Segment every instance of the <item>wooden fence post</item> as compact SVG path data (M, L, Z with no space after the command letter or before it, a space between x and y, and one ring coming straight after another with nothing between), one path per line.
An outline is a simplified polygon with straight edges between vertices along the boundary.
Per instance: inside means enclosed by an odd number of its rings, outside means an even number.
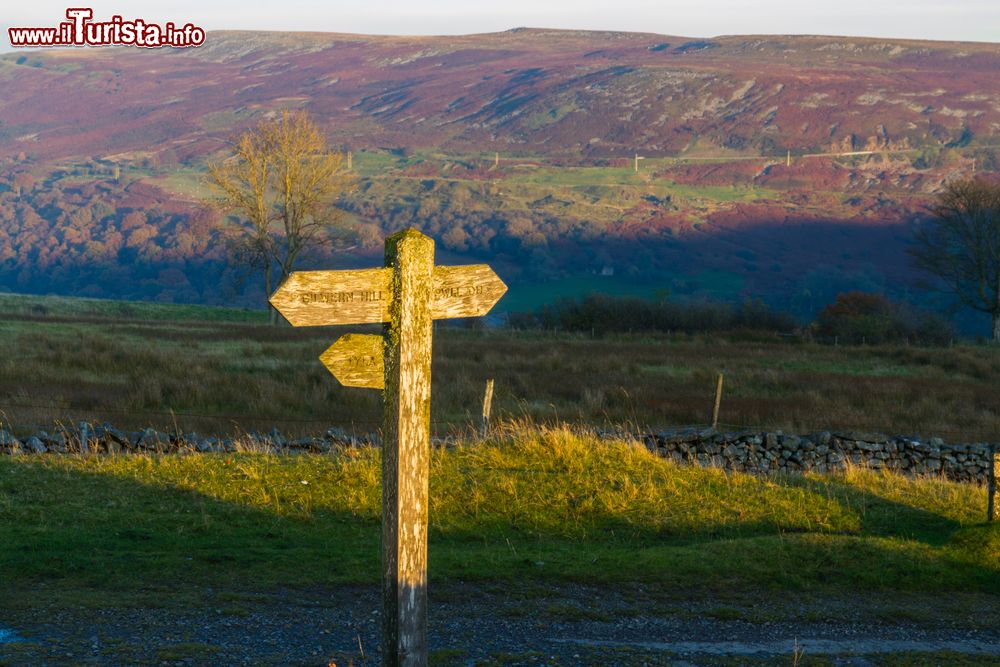
M717 383L714 405L712 415L712 428L715 429L718 424L719 413L723 388L724 377L723 373L719 373Z
M991 522L995 520L995 501L997 485L998 446L994 444L989 447L988 453L989 459L988 463L987 510L987 521Z
M481 437L485 438L489 429L491 414L491 406L493 397L494 381L491 377L486 382L482 411Z
M427 536L432 320L431 306L434 264L434 244L431 239L410 228L385 239L385 265L391 269L389 320L384 326L384 420L382 453L383 647L383 664L389 667L425 666L427 662Z

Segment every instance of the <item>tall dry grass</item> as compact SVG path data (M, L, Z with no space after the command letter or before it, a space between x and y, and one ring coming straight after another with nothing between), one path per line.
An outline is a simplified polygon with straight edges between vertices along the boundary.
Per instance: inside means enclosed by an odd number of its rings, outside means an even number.
M722 337L592 337L492 330L464 330L438 326L434 346L432 420L438 434L471 429L478 422L485 379L495 378L494 412L498 418L525 416L538 423L628 424L649 429L709 422L718 372L726 373L721 419L726 428L749 427L803 431L823 429L878 430L959 440L995 440L1000 432L1000 392L995 392L995 378L1000 376L1000 349L974 346L936 349L883 346L836 347L786 342L779 339L735 340ZM378 430L382 412L377 391L342 388L318 361L318 355L346 329L293 329L210 322L184 323L117 321L0 321L0 408L20 431L83 419L110 422L122 428L154 427L216 434L278 428L290 435L317 434L334 425L364 433Z

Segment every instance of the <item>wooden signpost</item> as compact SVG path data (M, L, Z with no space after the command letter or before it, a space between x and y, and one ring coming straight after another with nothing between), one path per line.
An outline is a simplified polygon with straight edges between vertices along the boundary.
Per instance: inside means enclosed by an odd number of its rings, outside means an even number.
M349 334L342 337L320 356L322 363L346 386L383 388L384 408L382 464L382 565L383 569L382 648L385 666L424 666L427 662L427 530L432 324L434 319L484 316L508 289L488 265L434 266L434 241L411 228L385 239L385 268L359 270L294 272L271 297L270 302L294 327L384 322L383 336Z

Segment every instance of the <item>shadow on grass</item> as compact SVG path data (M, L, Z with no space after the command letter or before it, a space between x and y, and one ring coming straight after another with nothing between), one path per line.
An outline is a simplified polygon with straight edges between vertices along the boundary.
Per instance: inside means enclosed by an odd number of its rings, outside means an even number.
M955 532L963 528L961 523L942 514L892 500L873 492L858 488L842 477L831 476L822 479L790 475L782 478L781 483L787 486L805 489L817 495L835 498L841 504L855 511L861 521L859 533L886 538L898 538L915 541L937 547L946 545Z
M282 513L215 498L202 492L68 467L0 458L0 567L6 584L0 591L0 603L18 605L14 598L35 587L135 594L134 604L168 604L206 586L263 591L285 586L378 585L381 530L376 516L320 508ZM526 529L487 520L460 528L432 527L430 538L430 580L524 581L537 583L582 582L601 584L635 581L688 588L734 586L794 589L831 587L843 592L877 590L1000 592L1000 564L987 558L1000 531L983 525L981 541L955 541L954 536L970 529L942 515L887 500L833 477L823 480L790 478L776 480L780 486L804 487L860 513L860 528L856 531L790 529L777 521L758 520L668 531L639 527L608 514L585 539L574 539L554 530ZM261 488L279 498L283 492L273 480Z
M222 500L195 491L166 486L154 486L110 475L7 460L0 463L0 567L8 582L61 581L100 588L160 586L171 587L177 584L245 584L265 586L293 583L329 584L378 581L379 531L377 522L345 514L323 512L310 516L285 516Z

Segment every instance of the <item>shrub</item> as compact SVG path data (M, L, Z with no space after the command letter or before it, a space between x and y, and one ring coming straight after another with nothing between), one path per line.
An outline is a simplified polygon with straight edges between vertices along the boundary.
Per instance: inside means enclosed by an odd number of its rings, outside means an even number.
M895 342L909 342L940 345L948 342L955 334L951 324L937 314L914 310L907 305L894 303L881 294L853 291L839 294L834 302L821 311L814 326L817 336L828 339L834 338L846 343L868 343L875 344Z

